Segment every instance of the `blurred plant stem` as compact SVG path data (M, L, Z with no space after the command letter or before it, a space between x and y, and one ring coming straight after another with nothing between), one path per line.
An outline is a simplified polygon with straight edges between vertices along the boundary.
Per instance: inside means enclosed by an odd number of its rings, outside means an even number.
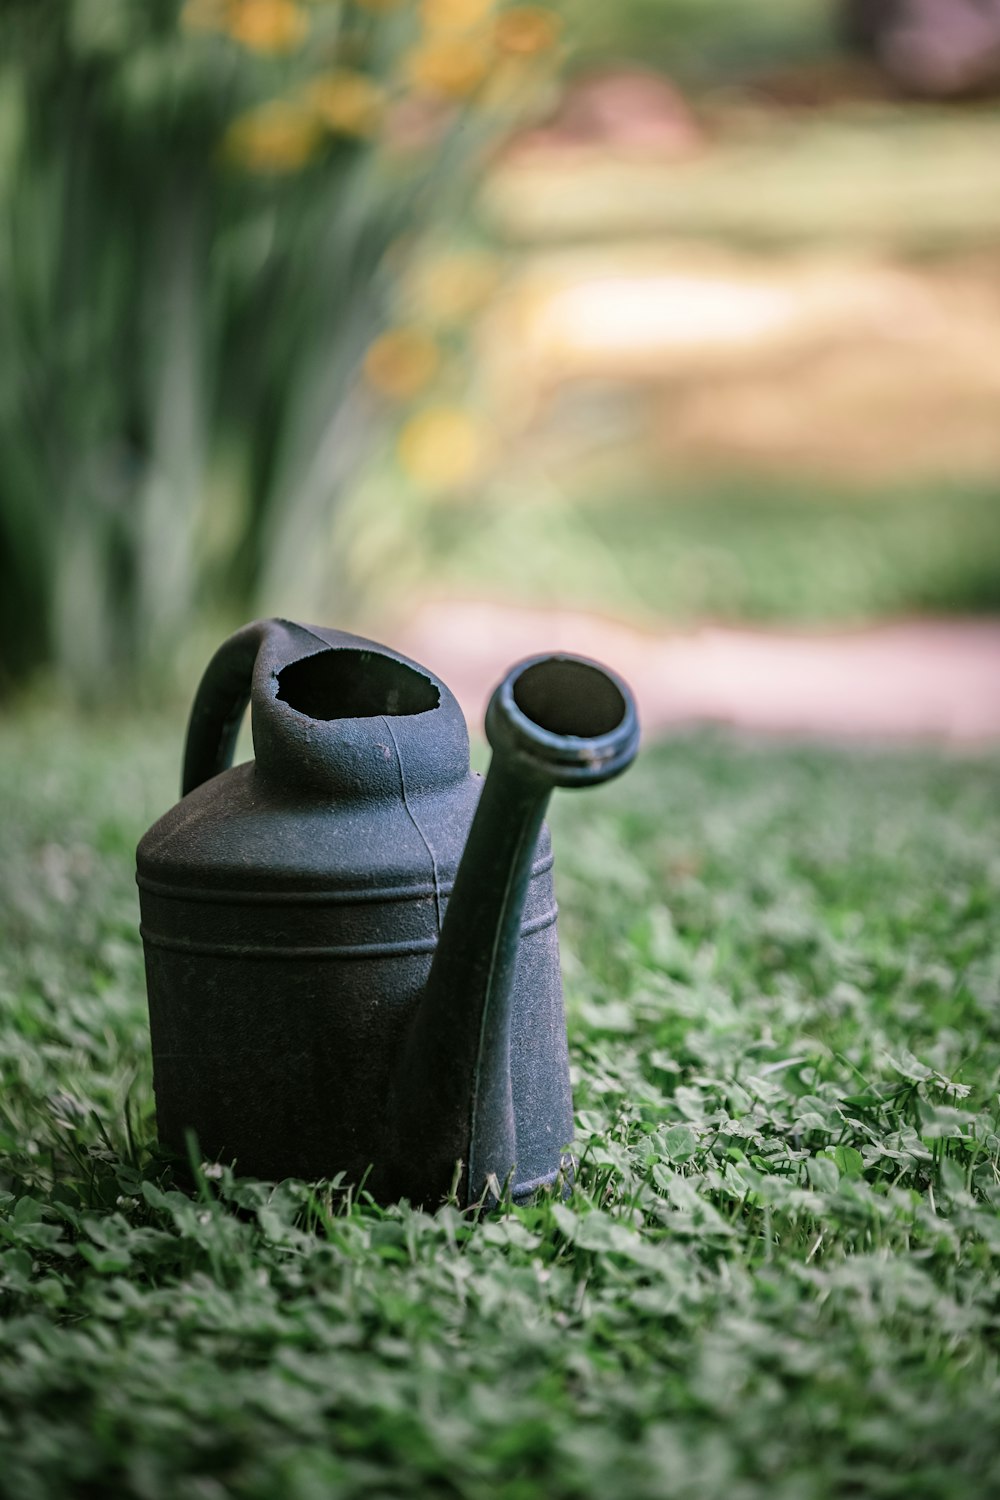
M136 623L136 643L140 659L153 663L182 627L194 602L196 579L195 543L206 461L205 406L206 363L201 318L205 300L206 224L201 185L184 172L166 189L162 211L163 221L154 244L154 266L148 298L145 383L151 416L149 458L137 505L136 591L144 606Z

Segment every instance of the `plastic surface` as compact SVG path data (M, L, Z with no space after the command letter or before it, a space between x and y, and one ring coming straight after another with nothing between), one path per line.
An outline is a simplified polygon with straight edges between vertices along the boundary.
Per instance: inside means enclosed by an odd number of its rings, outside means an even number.
M637 729L628 688L595 665L564 657L535 659L512 670L495 695L486 721L495 756L486 787L470 772L467 729L454 697L432 673L378 644L342 633L275 620L252 623L224 644L207 669L191 712L181 801L148 831L137 854L159 1132L165 1142L183 1153L187 1129L195 1130L203 1157L234 1162L241 1173L269 1178L346 1176L383 1200L441 1201L456 1178L466 1203L506 1187L519 1198L557 1177L572 1134L572 1111L548 835L541 822L552 784L585 785L619 773L636 753ZM251 706L255 761L229 768L246 702Z

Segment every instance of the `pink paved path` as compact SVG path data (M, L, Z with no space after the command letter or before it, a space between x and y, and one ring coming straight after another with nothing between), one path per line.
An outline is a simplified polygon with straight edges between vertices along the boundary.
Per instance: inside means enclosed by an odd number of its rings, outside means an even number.
M699 723L722 724L744 730L793 736L887 740L929 739L958 746L1000 740L1000 620L947 620L899 622L854 632L798 634L705 627L689 634L653 635L589 614L535 611L483 603L437 602L423 605L396 639L402 652L431 666L456 693L473 725L480 724L490 690L513 660L547 650L566 650L603 661L625 676L635 691L644 728L652 733Z

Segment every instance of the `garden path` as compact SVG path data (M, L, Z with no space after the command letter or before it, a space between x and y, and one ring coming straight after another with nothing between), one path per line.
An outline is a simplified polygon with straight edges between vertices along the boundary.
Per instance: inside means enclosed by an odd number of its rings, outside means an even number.
M472 724L480 724L489 692L512 661L545 650L567 650L606 662L624 676L634 689L645 731L656 734L698 724L720 724L746 731L792 736L881 740L930 740L959 747L1000 741L1000 619L897 621L845 632L792 633L706 626L689 633L652 634L591 614L524 609L487 602L424 602L396 638L402 652L431 664L456 693Z

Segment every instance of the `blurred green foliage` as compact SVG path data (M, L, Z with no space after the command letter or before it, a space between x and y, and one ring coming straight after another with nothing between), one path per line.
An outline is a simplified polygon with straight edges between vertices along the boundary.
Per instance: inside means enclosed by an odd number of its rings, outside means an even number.
M331 511L371 427L372 406L356 379L360 362L384 316L387 247L396 246L396 272L419 228L463 202L463 168L504 125L532 80L519 75L500 101L485 98L505 63L501 31L443 31L456 9L329 0L306 7L289 0L114 0L8 0L0 14L0 428L0 684L9 687L50 661L81 697L101 696L167 664L194 614L209 630L264 601L273 609L290 577L307 581L322 564Z
M759 0L751 6L738 0L620 0L614 5L591 4L579 7L579 60L606 63L610 57L668 68L675 76L687 80L718 83L762 69L826 56L837 39L835 8L828 0Z
M553 100L556 71L629 60L667 68L693 90L832 54L836 7L823 0L782 0L747 8L729 0L637 0L556 8L474 0L4 0L0 23L0 693L51 667L79 698L94 699L159 685L179 657L186 668L240 617L283 610L359 620L369 605L430 584L682 618L858 619L888 610L996 607L994 495L977 482L898 501L895 488L862 504L832 491L803 507L795 480L768 499L760 484L693 482L690 502L665 480L658 495L551 496L541 474L511 500L511 463L464 359L497 268L468 243L470 185L481 178L485 152L520 118ZM891 252L992 251L998 221L982 186L995 175L997 112L898 107L769 112L748 127L724 87L701 158L686 163L608 160L529 183L496 221L506 239L627 237L747 245L877 243ZM388 416L400 425L394 457L378 460L381 488L356 481ZM475 506L440 509L436 489L475 496Z
M442 505L427 508L420 551L407 544L403 519L386 526L382 546L372 546L359 586L387 577L418 600L433 591L447 597L489 597L526 606L589 609L650 627L690 627L706 620L814 626L859 625L910 614L980 614L1000 611L1000 508L994 483L911 483L878 488L732 473L728 476L679 476L656 488L629 487L612 496L604 485L575 492L516 490L508 484L481 498L476 506Z

